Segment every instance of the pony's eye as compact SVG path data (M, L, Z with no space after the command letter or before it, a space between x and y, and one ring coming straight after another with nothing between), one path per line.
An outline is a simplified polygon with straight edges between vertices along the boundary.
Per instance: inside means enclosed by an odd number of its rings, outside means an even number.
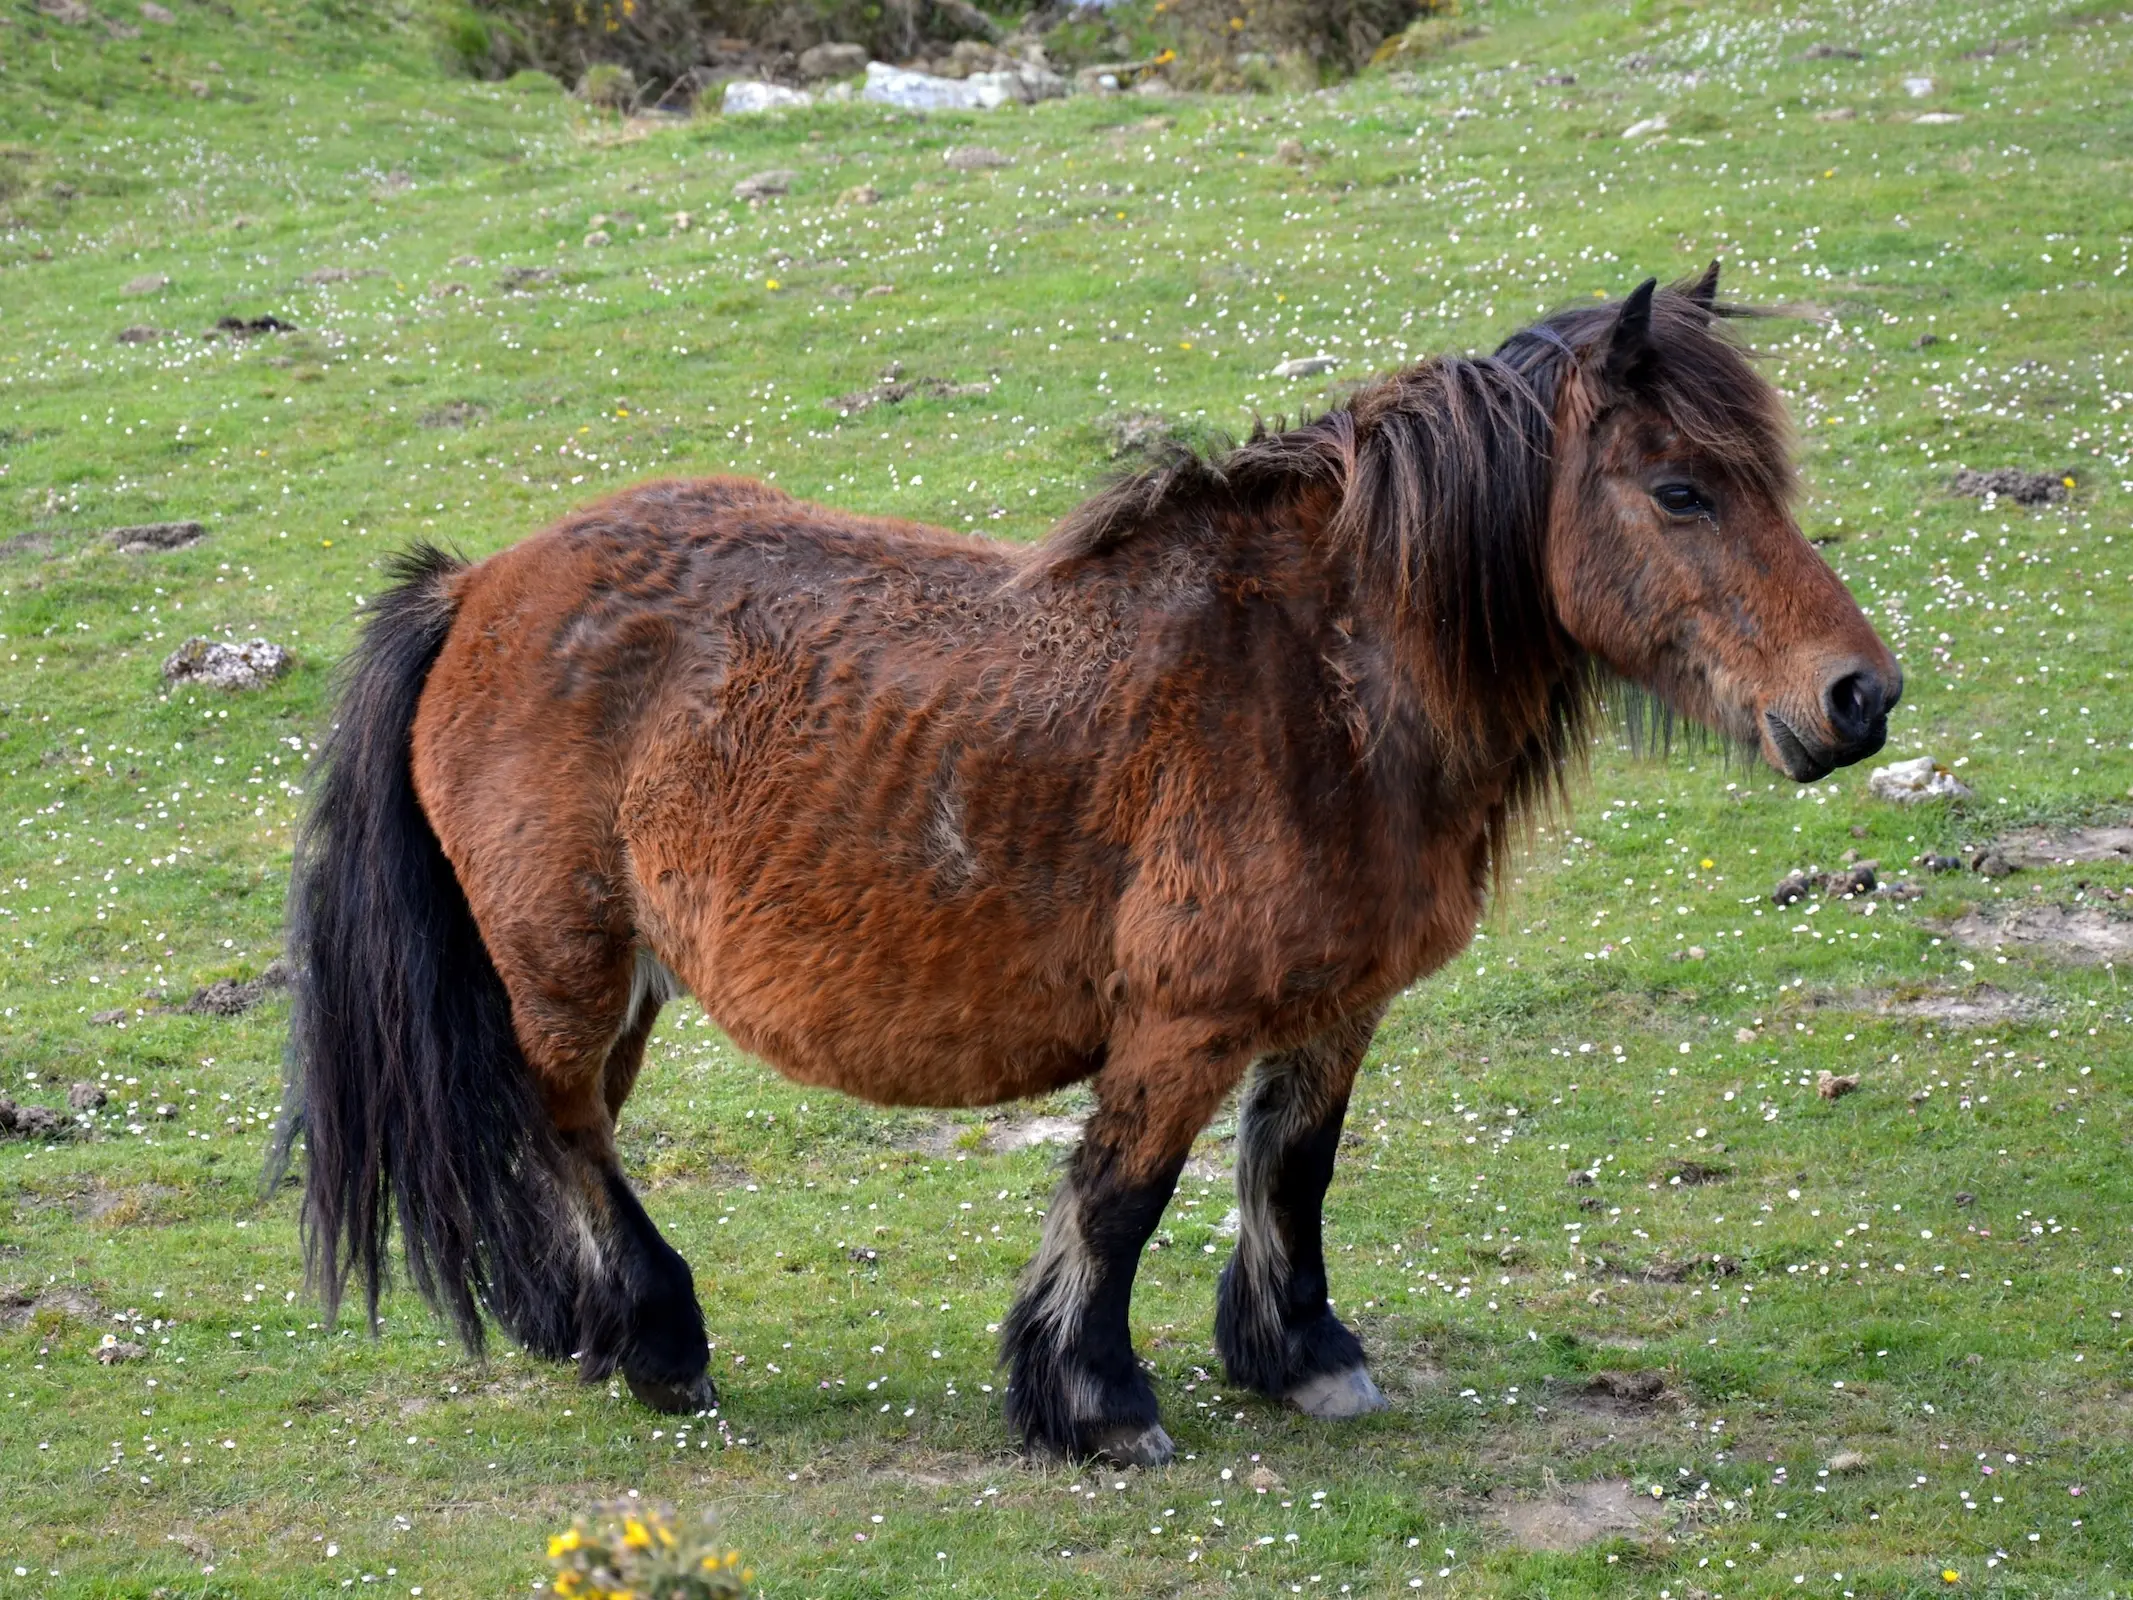
M1710 507L1695 487L1685 483L1667 483L1659 486L1652 491L1654 500L1669 514L1677 516L1709 515Z

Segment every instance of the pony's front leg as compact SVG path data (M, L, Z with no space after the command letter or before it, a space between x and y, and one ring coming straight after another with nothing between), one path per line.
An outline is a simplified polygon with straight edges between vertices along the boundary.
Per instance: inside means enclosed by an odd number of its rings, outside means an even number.
M1365 1368L1362 1344L1330 1309L1322 1237L1322 1202L1332 1174L1352 1082L1379 1018L1373 1012L1347 1019L1311 1044L1259 1062L1239 1108L1236 1175L1241 1221L1237 1247L1221 1278L1216 1321L1216 1344L1233 1381L1325 1419L1348 1418L1385 1408L1387 1403Z
M1079 1458L1098 1456L1126 1465L1159 1466L1172 1459L1173 1444L1159 1422L1156 1397L1132 1347L1127 1316L1138 1258L1171 1196L1193 1139L1244 1069L1247 1057L1213 1027L1169 1022L1131 1026L1113 1040L1107 1066L1095 1082L1099 1103L1047 1212L1043 1239L1002 1331L1002 1362L1011 1369L1005 1402L1008 1421L1034 1449Z

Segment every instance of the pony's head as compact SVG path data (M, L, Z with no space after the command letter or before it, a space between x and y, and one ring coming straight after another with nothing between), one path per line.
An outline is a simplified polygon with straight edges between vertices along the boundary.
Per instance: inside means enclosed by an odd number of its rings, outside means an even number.
M1790 510L1794 482L1785 412L1777 394L1722 332L1716 262L1698 281L1666 290L1649 280L1620 302L1561 312L1511 338L1498 359L1553 383L1556 471L1548 517L1546 575L1560 625L1585 651L1680 714L1758 749L1771 765L1795 781L1807 782L1878 752L1903 685L1900 667L1836 575L1803 536Z

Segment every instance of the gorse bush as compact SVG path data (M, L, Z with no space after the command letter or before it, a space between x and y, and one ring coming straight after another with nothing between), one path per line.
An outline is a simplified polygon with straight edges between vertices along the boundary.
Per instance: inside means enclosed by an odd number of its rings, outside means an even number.
M624 1501L602 1506L548 1541L548 1558L556 1570L548 1587L563 1600L741 1600L755 1593L755 1575L737 1552L714 1538L710 1521L678 1525L672 1507Z

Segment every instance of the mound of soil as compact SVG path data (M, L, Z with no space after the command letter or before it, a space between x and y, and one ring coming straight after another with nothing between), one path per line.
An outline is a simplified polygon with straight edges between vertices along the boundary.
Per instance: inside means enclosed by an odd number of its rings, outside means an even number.
M454 401L423 414L418 420L418 425L426 429L462 428L482 420L487 414L486 408L476 402L466 401Z
M254 1009L274 993L286 988L289 980L286 968L279 960L271 963L256 977L249 980L221 979L199 990L174 1009L183 1014L235 1017Z
M232 316L220 317L209 333L208 337L223 336L240 340L262 335L297 331L293 325L271 314L249 319Z
M0 1094L0 1137L17 1137L31 1139L64 1137L73 1131L73 1124L64 1116L51 1108L38 1105L18 1105L10 1098Z
M201 522L186 520L124 526L107 529L104 535L105 541L122 553L151 553L185 548L204 539L207 531Z
M2004 467L1987 470L1960 469L1951 481L1951 493L1964 497L2010 499L2019 504L2029 506L2064 501L2068 496L2067 480L2072 473L2030 473L2017 468Z

